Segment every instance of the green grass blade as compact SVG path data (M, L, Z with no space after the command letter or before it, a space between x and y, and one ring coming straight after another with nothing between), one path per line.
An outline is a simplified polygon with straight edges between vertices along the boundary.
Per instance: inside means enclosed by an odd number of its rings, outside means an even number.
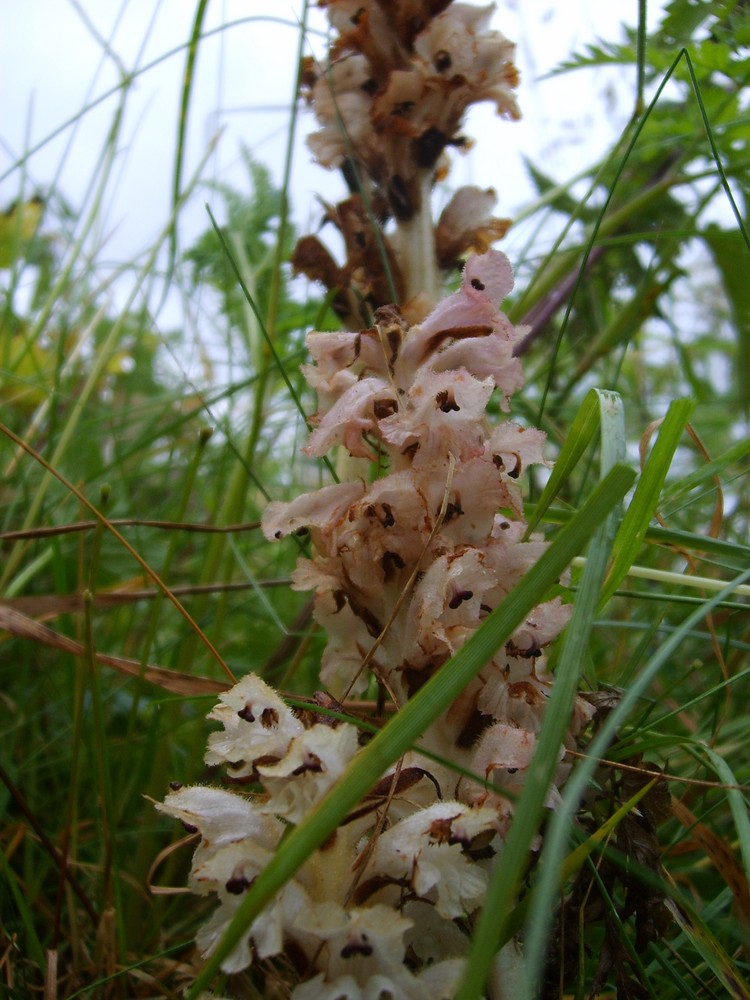
M636 99L634 115L637 119L643 113L645 106L644 93L645 89L646 61L647 17L647 0L639 0L638 9L637 44L636 50L637 54L637 70Z
M24 887L18 884L17 878L6 857L4 850L0 850L0 866L3 872L5 882L17 911L25 933L25 946L28 950L28 954L41 969L45 966L44 950L37 935L32 909L28 904L27 897ZM10 908L7 901L4 905L5 915L4 920L10 922Z
M738 786L740 782L725 759L710 747L701 747L703 751L707 756L717 776L722 783L728 786L725 791L737 832L742 860L746 877L750 883L750 817L748 813L748 807L743 793Z
M726 996L738 1000L750 1000L750 989L739 973L736 962L732 960L696 909L683 897L678 903L669 898L666 903L676 921L682 928L687 938L727 991Z
M750 453L750 437L746 437L729 448L721 455L690 473L684 476L675 484L664 491L663 500L665 507L664 513L666 517L668 507L673 506L681 502L687 493L705 484L709 484L713 478L726 471L728 467L739 461ZM750 317L750 308L747 316Z
M737 337L737 351L736 366L733 375L735 390L744 406L750 405L750 389L746 375L750 365L750 258L742 234L736 230L727 231L710 224L701 234L713 257L714 262L720 274L731 312L732 323Z
M177 143L172 182L172 220L169 233L169 256L166 271L165 293L174 270L177 253L177 210L181 200L180 194L187 130L187 122L199 44L202 34L202 28L209 0L198 0L190 38L187 48L179 110Z
M545 841L543 860L544 868L539 880L508 917L504 929L503 939L508 939L527 925L529 929L525 950L527 968L532 972L540 967L533 953L536 947L533 938L541 937L541 927L538 933L535 922L542 913L545 927L554 906L555 898L548 898L543 882L548 879L556 892L565 885L568 879L574 876L593 853L601 850L606 841L622 821L655 786L656 778L645 784L613 813L588 837L557 863L549 863L548 853L550 844L548 836ZM545 913L545 906L549 912Z
M264 318L261 314L255 299L248 288L236 259L222 229L218 224L209 206L206 203L206 210L217 237L246 300L254 315L274 363L278 369L284 381L290 397L308 429L312 429L301 401L292 383L284 363L277 353L276 348L267 328Z
M634 475L631 469L618 465L594 490L577 515L562 529L542 557L461 649L403 708L355 758L337 784L311 814L292 832L250 889L226 932L190 991L188 1000L195 1000L219 970L221 963L247 931L252 922L279 890L326 839L385 771L417 741L423 731L454 701L469 682L541 600L632 484Z
M707 557L731 560L733 565L742 560L750 561L750 546L744 546L734 541L729 541L687 531L656 526L648 526L644 541L662 546L672 546L684 550L702 553ZM544 519L547 524L564 524L572 517L572 511L559 507L550 507ZM534 512L535 506L528 503L525 507L526 516L530 517Z
M692 60L687 49L683 49L681 53L685 58L686 64L706 135L711 149L711 154L720 178L720 182L742 237L746 249L750 251L750 235L747 230L727 177L721 158L711 124L703 99L700 86L696 77Z
M562 486L569 476L587 447L599 425L599 406L597 406L596 390L592 389L583 400L571 424L563 446L556 460L550 476L534 509L529 516L528 525L525 537L529 536L539 523Z
M673 456L694 406L693 400L677 400L671 404L660 430L656 441L639 480L634 495L622 521L613 546L613 562L604 587L601 603L605 604L622 582L639 551L656 508Z
M555 462L550 476L536 505L527 511L528 525L525 537L529 536L548 512L551 504L579 461L592 439L597 429L601 426L602 448L602 467L604 472L625 458L625 431L621 397L616 393L595 388L587 394L574 417L562 448Z
M64 456L75 443L75 430L99 379L118 344L125 327L126 318L138 299L144 284L155 267L160 249L174 221L174 212L149 252L143 265L139 270L134 285L127 298L121 314L113 324L88 371L85 382L77 394L71 414L67 418L64 431L57 442L49 463L53 468L57 468ZM35 522L43 505L45 494L52 478L49 473L36 492L22 523L22 528L28 528ZM22 545L17 544L6 558L0 578L0 587L5 590L22 560L24 550ZM189 197L200 178L204 166L211 154L213 147L209 147L201 161L183 196L185 200Z

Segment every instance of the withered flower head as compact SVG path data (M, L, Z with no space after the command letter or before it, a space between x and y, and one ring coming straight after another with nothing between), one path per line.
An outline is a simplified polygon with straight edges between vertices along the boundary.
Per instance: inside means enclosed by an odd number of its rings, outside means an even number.
M470 252L482 252L505 233L509 222L493 217L494 193L474 188L458 190L435 231L431 216L430 195L434 182L447 174L447 149L469 147L462 131L466 110L477 102L491 101L500 115L513 120L520 116L513 92L518 83L513 44L489 25L494 6L479 7L447 0L412 0L406 3L389 0L329 0L323 3L336 34L324 63L306 58L301 78L303 91L321 127L307 139L316 160L326 167L340 169L359 208L355 227L343 204L326 214L345 236L347 263L338 269L321 245L307 237L295 253L294 267L334 292L334 308L344 321L357 326L379 307L395 300L402 304L422 292L436 300L439 270L449 270Z

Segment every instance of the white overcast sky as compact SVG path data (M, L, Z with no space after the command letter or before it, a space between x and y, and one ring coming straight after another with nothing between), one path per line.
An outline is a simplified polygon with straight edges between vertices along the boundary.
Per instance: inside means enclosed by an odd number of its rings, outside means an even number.
M129 259L147 247L168 217L185 40L189 37L196 1L189 0L5 0L0 17L0 209L8 206L24 190L27 195L56 182L75 208L83 202L97 174L97 166L117 103L116 93L32 154L23 169L13 168L23 151L39 144L118 82L117 60L127 71L146 66L173 50L178 50L137 77L128 101L113 184L105 196L106 255L113 260ZM560 60L598 38L620 39L619 23L636 21L638 0L500 0L493 24L518 44L517 59L523 81L518 97L525 119L520 123L503 123L487 108L477 108L465 131L477 140L475 153L458 161L450 179L453 186L468 182L494 186L501 195L498 213L510 215L531 196L520 157L524 153L562 180L594 161L620 131L632 111L635 81L632 69L608 69L543 80ZM212 137L222 130L218 150L204 176L241 186L246 179L237 155L242 141L281 178L295 66L300 2L248 0L211 0L205 27L209 30L240 20L246 21L210 36L199 48L184 179L192 174ZM302 139L313 126L312 115L302 114L295 154L292 193L297 224L314 230L319 214L314 195L335 199L345 193L339 177L310 164ZM193 208L183 219L182 247L208 224L203 204L212 197L204 190L196 195ZM650 0L649 21L654 24L662 4ZM315 9L310 19L313 27L324 27L323 13Z

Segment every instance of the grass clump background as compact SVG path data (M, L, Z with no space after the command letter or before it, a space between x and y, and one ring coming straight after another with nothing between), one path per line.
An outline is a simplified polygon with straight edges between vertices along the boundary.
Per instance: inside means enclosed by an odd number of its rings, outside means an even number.
M171 783L207 782L205 716L232 679L253 671L300 705L316 691L324 637L312 622L308 598L288 588L299 546L266 542L257 526L267 504L331 482L330 467L299 455L315 400L299 373L309 329L337 329L337 316L323 288L292 279L288 262L298 235L316 229L321 211L296 184L301 135L312 127L289 94L280 170L269 170L250 133L234 152L239 169L230 185L217 169L213 139L195 160L186 152L202 50L209 38L204 2L176 30L172 54L185 72L166 131L173 137L167 161L149 165L166 182L162 218L142 220L153 241L130 260L111 260L106 211L115 190L132 88L148 81L153 64L125 67L117 55L117 34L99 45L120 73L82 204L71 204L56 176L36 173L44 141L13 158L2 179L7 211L0 219L1 343L0 777L2 862L0 980L9 997L178 997L208 976L192 940L214 904L184 892L191 848L175 849L176 825L153 809ZM525 483L526 516L555 543L573 523L569 555L583 549L590 533L577 517L616 463L627 462L639 475L604 543L572 567L573 630L552 652L553 668L577 657L581 684L599 712L567 782L563 807L545 822L541 863L526 867L540 820L508 840L508 883L496 889L496 921L506 936L523 933L534 981L544 996L749 997L750 825L748 818L748 419L750 355L749 127L750 15L744 4L673 1L647 31L645 2L616 39L596 42L556 69L562 78L619 66L634 113L600 161L567 175L527 157L523 165L533 190L501 245L513 262L517 284L505 307L513 322L531 326L522 348L527 384L514 403L515 417L545 430L555 473ZM289 60L323 50L322 23L304 8L284 25ZM256 997L282 980L248 974L210 980L219 994ZM96 84L85 108L70 109L70 131L101 111ZM529 607L545 597L558 575L531 577ZM493 183L508 210L501 156ZM229 22L209 31L228 36L239 27ZM362 795L380 774L362 775ZM374 700L370 724L384 725ZM480 981L461 994L482 996Z

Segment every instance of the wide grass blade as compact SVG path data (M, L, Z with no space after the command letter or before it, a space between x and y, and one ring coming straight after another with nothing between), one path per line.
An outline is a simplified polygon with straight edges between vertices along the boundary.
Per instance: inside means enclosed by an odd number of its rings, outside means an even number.
M530 513L526 533L527 538L543 518L555 498L588 447L597 429L602 427L602 448L607 450L611 458L602 462L606 469L625 459L625 426L622 416L622 401L618 395L605 389L592 389L586 395L571 423L563 445L538 502Z
M671 404L637 485L633 498L621 523L613 547L613 561L602 593L601 604L605 604L622 582L637 556L657 507L660 495L675 452L694 405L693 400L677 400Z

